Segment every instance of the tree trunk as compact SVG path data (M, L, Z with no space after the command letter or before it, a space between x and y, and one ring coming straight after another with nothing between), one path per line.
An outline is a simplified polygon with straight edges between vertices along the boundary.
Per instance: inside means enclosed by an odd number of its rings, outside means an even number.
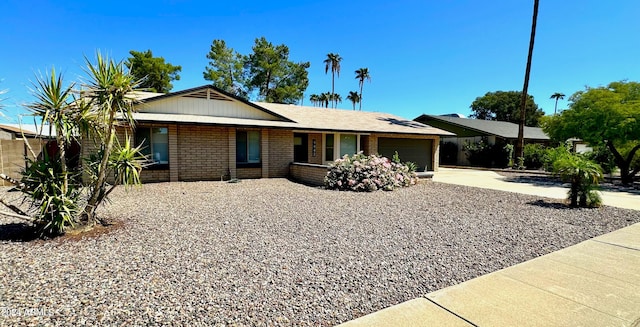
M363 85L364 81L363 80L360 86L360 90L359 107L359 111L361 111L362 107L362 101Z
M614 160L616 164L620 170L621 177L621 181L623 185L632 185L634 176L638 173L639 169L630 170L630 166L636 152L640 149L640 145L635 146L629 153L625 159L615 147L612 141L606 141L606 145L614 156Z
M107 135L107 140L100 164L97 178L93 186L92 193L83 211L83 215L89 225L94 225L97 221L95 214L99 200L101 191L103 188L106 181L107 173L106 173L109 160L109 156L113 147L115 135L115 127L114 125L115 111L111 109L109 120L109 125Z
M524 129L526 110L526 102L528 91L528 87L531 67L532 57L534 46L536 28L538 11L539 0L534 0L534 5L532 23L531 32L528 55L523 88L521 102L521 110L519 126L518 133L518 138L516 146L516 157L523 157L524 143Z
M68 190L68 178L67 174L66 155L66 144L63 138L59 133L61 133L61 129L58 129L57 132L56 140L60 159L61 171L63 175L63 185L62 194L66 195Z
M336 107L335 102L334 82L335 76L335 72L332 66L332 90L331 94L332 96L333 108L335 108Z

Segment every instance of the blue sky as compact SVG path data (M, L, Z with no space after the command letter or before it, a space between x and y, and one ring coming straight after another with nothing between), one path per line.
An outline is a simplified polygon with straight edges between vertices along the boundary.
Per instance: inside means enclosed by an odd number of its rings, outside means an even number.
M421 114L470 113L469 106L475 98L491 91L522 89L530 31L533 0L405 1L190 1L173 0L143 1L44 1L4 0L0 6L0 18L3 28L0 38L0 89L9 89L4 98L6 121L15 122L23 104L32 100L29 89L36 73L49 71L53 67L63 72L67 82L75 81L83 74L84 56L92 58L98 49L116 59L125 59L131 50L143 51L149 49L173 64L182 66L181 80L174 82L174 91L207 84L201 75L208 62L206 55L213 39L222 39L241 53L248 54L255 38L265 36L272 44L288 44L292 61L311 61L305 104L309 104L308 94L331 91L331 76L325 74L323 60L329 52L339 53L343 58L340 76L336 81L336 92L344 96L359 87L353 71L361 67L369 68L373 80L364 86L363 110L389 112L412 120ZM640 43L636 40L640 32L640 0L573 0L559 1L541 0L529 92L548 115L554 111L554 102L548 97L556 91L568 96L586 86L598 86L619 80L640 80ZM350 109L352 104L345 101L338 107ZM559 108L566 108L566 99L559 102Z

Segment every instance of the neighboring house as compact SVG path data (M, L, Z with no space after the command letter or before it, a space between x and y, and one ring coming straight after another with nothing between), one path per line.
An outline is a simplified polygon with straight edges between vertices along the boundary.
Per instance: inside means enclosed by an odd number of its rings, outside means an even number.
M458 152L454 155L448 155L444 159L445 152L441 152L441 158L442 164L469 165L469 163L463 148L466 143L473 143L485 139L491 144L516 144L518 136L518 124L509 122L462 118L456 117L449 115L440 116L424 114L414 119L415 121L448 131L455 134L455 136L443 136L440 141L442 150L443 146L453 150L451 144L455 144ZM535 143L548 144L550 139L540 128L524 126L524 137L525 143Z
M32 124L0 124L0 139L5 140L11 140L22 139L25 137L29 139L31 138L40 137L40 129L43 129L42 137L46 139L55 137L55 130L50 130L48 125L44 125L42 126L31 123Z
M133 130L120 130L119 136L122 140L127 135L145 146L144 150L155 164L141 172L143 182L215 180L235 178L251 178L292 177L316 184L321 183L326 171L325 165L346 154L352 154L362 151L366 154L378 153L390 157L398 150L401 160L417 162L421 170L437 170L438 162L439 136L453 134L436 128L388 114L268 103L248 102L209 85L171 93L148 97L136 105L137 112L133 115L137 123ZM83 150L90 148L83 145Z
M41 138L39 136L40 125L36 125L32 124L0 124L0 172L17 180L21 179L21 173L27 165L26 157L33 159L33 156L26 145L25 140L29 142L32 149L38 156L43 147L51 138L49 134L55 136L55 131L49 131L48 125L43 126L45 136ZM4 180L0 180L0 186L10 186L11 184Z

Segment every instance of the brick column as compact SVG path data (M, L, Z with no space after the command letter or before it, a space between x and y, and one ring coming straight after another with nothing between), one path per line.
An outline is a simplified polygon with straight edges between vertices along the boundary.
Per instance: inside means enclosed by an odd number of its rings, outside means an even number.
M439 169L439 163L440 137L438 136L434 136L436 137L432 140L433 144L433 148L432 152L433 158L433 171L438 171Z
M269 178L269 130L267 129L262 129L261 132L261 150L262 172L262 178Z
M178 134L177 136L178 130L177 125L173 124L174 125L168 125L168 140L169 154L170 182L177 182L179 179L179 172L178 167L179 167L178 144Z
M228 128L228 151L229 155L228 160L229 173L231 179L237 178L236 169L236 128Z

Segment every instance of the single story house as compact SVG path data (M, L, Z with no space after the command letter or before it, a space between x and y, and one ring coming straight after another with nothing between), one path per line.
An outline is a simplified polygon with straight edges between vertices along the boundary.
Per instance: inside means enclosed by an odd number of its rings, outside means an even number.
M440 139L441 147L440 159L442 164L467 166L469 163L463 148L464 144L468 142L472 143L480 141L482 139L486 139L489 144L516 144L518 136L518 124L502 121L495 121L464 118L453 115L428 115L424 114L414 119L414 120L455 134L455 136L444 136ZM524 137L525 143L533 143L548 144L550 139L542 130L541 128L524 126ZM454 145L458 152L451 153L455 147L451 146ZM447 146L447 151L442 148Z
M289 177L313 184L321 184L326 173L327 164L346 154L352 154L362 151L366 154L376 153L390 157L397 151L403 161L417 162L419 170L435 171L438 167L439 136L453 136L449 132L420 123L385 113L355 111L247 101L210 85L207 85L167 94L140 93L134 116L136 123L134 130L119 129L119 137L123 140L127 134L137 144L144 143L144 150L154 163L141 173L142 182L214 180L258 178Z

